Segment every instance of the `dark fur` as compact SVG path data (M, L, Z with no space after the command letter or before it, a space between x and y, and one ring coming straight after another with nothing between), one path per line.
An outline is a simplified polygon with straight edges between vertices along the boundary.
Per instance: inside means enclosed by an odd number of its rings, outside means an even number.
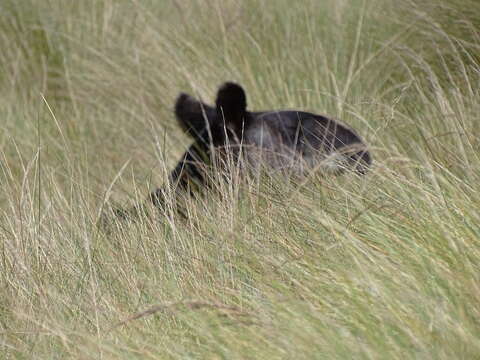
M336 174L349 168L363 175L371 164L371 156L361 138L351 129L333 120L320 115L299 111L267 111L253 112L247 111L247 102L244 90L237 84L227 82L218 90L215 108L182 93L177 99L175 106L175 115L181 128L193 138L194 142L185 153L169 177L169 183L178 191L189 192L192 181L201 186L206 186L208 165L211 161L214 151L233 156L237 160L241 150L243 162L249 167L254 169L264 163L274 170L289 171L300 175L315 168L322 168L322 164L327 163L333 153L338 157L329 165ZM156 207L162 207L164 193L162 189L158 189L150 194L150 200Z

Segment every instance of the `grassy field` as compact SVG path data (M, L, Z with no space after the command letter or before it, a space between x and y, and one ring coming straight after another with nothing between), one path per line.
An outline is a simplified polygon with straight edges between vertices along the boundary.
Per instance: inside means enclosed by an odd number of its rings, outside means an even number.
M480 359L480 2L476 0L270 0L160 0L1 0L0 13L0 359ZM233 186L219 180L217 189L196 200L186 199L188 219L151 212L134 223L114 222L106 229L96 225L112 205L130 206L162 182L191 141L177 128L171 107L179 91L191 92L211 103L218 85L227 80L239 81L247 91L250 109L293 108L327 114L355 127L371 146L375 164L367 176L320 177L317 173L304 180L267 177L260 182L246 179Z

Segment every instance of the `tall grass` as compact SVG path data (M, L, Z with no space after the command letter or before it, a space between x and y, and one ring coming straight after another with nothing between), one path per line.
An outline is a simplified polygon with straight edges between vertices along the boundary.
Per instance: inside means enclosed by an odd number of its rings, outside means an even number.
M473 0L402 2L386 0L219 1L84 0L79 2L4 0L0 5L0 185L0 353L6 358L105 358L204 358L475 359L480 355L480 223L479 94L480 66L480 3ZM186 90L210 102L217 86L225 80L235 80L246 86L250 109L297 108L333 115L354 127L370 143L376 164L367 176L320 177L317 173L304 180L271 177L216 182L216 188L197 199L184 199L188 219L151 211L134 223L114 222L106 231L96 225L111 204L131 205L160 184L191 141L177 128L171 109L178 92Z

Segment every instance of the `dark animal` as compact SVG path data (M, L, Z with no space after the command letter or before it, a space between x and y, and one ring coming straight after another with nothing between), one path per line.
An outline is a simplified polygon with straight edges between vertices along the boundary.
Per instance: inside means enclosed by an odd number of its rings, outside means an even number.
M242 87L234 83L228 82L219 87L215 107L210 106L186 94L180 94L175 104L175 114L179 125L195 140L169 176L169 185L174 187L175 191L191 192L191 183L205 187L208 177L209 165L214 157L223 161L228 158L243 168L255 170L262 166L278 171L284 171L299 175L314 170L325 172L341 173L348 168L363 175L371 164L371 156L367 149L366 145L355 131L333 120L323 116L305 112L292 110L248 112L246 95ZM155 206L161 208L165 197L164 188L160 188L150 194L149 199Z

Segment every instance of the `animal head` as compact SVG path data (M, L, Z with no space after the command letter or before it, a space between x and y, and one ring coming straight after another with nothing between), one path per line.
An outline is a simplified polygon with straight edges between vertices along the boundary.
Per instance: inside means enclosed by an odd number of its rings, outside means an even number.
M225 145L228 142L234 141L235 137L241 138L241 130L245 123L247 116L247 110L246 95L242 87L234 83L227 82L218 90L215 107L206 104L184 93L180 94L175 105L175 114L180 127L197 141L203 143L217 147Z

